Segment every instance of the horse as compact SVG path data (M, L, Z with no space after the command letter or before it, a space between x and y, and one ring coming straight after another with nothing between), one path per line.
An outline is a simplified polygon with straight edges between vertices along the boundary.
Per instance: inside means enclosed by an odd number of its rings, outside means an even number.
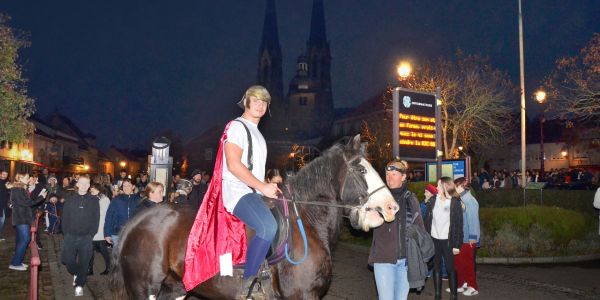
M290 215L289 235L291 240L289 255L297 259L305 254L303 239L308 243L307 257L301 264L293 264L287 259L265 268L269 275L267 281L273 293L266 298L273 299L320 299L326 294L332 279L332 252L339 235L343 216L348 217L352 226L366 230L394 220L395 214L399 208L383 181L366 158L358 135L345 144L336 144L309 163L287 182L292 199L298 204L298 214L303 222L297 223L298 216ZM202 299L235 299L240 289L242 269L236 269L233 276L215 276L199 285L187 294L183 286L184 259L187 239L195 218L196 212L170 204L156 206L141 212L129 221L122 230L118 246L113 249L113 266L110 274L114 299L174 299L179 296L193 295ZM305 234L304 239L298 224L302 224Z

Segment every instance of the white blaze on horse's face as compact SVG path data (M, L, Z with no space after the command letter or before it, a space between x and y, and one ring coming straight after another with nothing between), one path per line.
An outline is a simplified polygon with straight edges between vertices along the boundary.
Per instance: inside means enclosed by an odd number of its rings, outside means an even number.
M369 162L365 159L361 158L360 163L365 169L364 177L367 183L368 187L369 198L365 204L361 206L358 215L359 219L357 223L364 231L368 231L371 228L377 227L383 224L384 221L389 222L394 221L396 212L400 209L388 188L379 175Z

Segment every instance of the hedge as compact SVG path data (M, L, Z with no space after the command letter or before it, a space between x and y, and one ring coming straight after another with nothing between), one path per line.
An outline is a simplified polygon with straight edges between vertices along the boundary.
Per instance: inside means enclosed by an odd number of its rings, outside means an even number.
M543 190L543 205L530 205L533 203L540 204L540 190L526 190L526 196L527 206L523 206L523 190L501 189L488 191L472 191L480 205L481 234L481 246L478 256L506 257L572 255L600 253L600 239L598 235L598 213L592 206L594 191L556 190ZM347 221L341 232L341 240L370 247L372 234L352 229ZM426 183L422 182L409 183L409 189L415 193L421 202L424 198L423 193Z
M524 203L528 205L531 204L547 206L553 206L577 211L585 214L589 216L597 216L597 211L593 206L593 202L595 191L581 190L566 190L544 189L541 196L539 190L529 190L517 189L498 189L496 190L473 190L471 191L479 203L480 208L493 207L523 207ZM409 190L413 191L421 202L424 198L423 192L427 182L411 182L408 186Z
M570 254L595 253L599 252L600 241L597 237L597 227L594 226L595 230L591 230L592 221L584 214L573 210L569 210L556 207L548 207L532 205L526 207L480 208L480 217L482 230L481 237L481 256L508 257L531 256L549 256Z

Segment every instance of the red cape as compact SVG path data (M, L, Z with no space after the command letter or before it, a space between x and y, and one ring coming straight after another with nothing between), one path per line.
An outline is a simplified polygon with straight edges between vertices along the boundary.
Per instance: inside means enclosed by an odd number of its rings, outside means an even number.
M214 168L213 177L199 210L188 238L186 253L184 262L185 264L183 282L187 291L191 290L201 283L216 275L220 270L219 256L226 253L232 253L233 265L244 263L246 254L246 239L244 223L226 210L223 205L222 188L223 143L227 138L227 131L231 123L227 124L221 138Z

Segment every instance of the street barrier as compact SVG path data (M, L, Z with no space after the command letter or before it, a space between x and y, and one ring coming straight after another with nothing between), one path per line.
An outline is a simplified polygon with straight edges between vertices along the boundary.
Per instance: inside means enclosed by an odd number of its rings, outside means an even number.
M31 252L30 267L30 281L29 300L38 300L38 269L41 263L38 249L36 240L37 238L37 229L39 220L42 213L37 212L35 219L32 223L30 230L31 236L31 240L29 246Z

